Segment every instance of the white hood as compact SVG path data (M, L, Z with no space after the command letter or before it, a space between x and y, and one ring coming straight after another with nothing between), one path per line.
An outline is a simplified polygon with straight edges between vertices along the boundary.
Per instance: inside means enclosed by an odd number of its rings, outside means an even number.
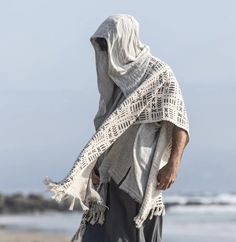
M126 98L135 89L141 84L142 78L147 68L151 55L149 51L149 46L142 44L139 38L139 24L132 16L124 14L116 14L108 17L98 28L95 33L91 36L90 40L95 50L97 77L98 88L100 93L99 109L94 119L103 117L109 110L107 110L108 105L113 95L114 87L115 87L114 83L118 86ZM106 39L108 48L107 52L99 50L100 48L95 40L97 37Z

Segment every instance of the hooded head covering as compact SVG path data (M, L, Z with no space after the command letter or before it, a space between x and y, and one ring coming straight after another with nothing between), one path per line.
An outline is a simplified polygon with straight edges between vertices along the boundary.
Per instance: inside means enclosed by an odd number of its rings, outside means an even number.
M98 28L94 34L89 38L95 50L98 89L100 94L99 109L94 119L95 126L98 126L95 121L105 116L105 114L109 112L109 104L112 99L114 90L116 85L119 87L125 97L126 97L136 89L141 83L151 57L148 46L142 43L139 38L139 23L133 18L135 17L125 14L117 14L108 17ZM97 38L104 38L107 43L107 52L101 50L98 44L95 40Z

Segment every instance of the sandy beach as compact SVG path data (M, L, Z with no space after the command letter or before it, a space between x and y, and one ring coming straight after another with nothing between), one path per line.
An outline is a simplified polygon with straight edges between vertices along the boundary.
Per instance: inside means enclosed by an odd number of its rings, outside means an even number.
M69 242L70 240L71 239L67 236L58 235L48 234L37 232L36 232L16 231L0 229L0 242Z

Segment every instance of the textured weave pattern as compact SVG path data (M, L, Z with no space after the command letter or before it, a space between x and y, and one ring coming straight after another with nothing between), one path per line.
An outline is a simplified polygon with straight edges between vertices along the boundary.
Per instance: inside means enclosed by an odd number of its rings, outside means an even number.
M189 125L186 110L182 96L181 90L174 74L173 71L166 71L159 75L159 81L164 83L159 89L156 95L152 98L150 103L148 104L146 109L142 112L138 118L137 117L136 123L142 123L146 121L149 122L149 120L154 120L158 121L163 119L172 122L176 123L180 127L189 129ZM156 61L155 62L152 57L152 62L153 64L151 69L145 77L148 78L153 75L153 71L157 71L160 67L161 69L162 62Z
M83 203L86 193L86 187L83 186L80 192L81 182L79 174L83 172L88 167L90 168L89 175L97 159L106 149L110 147L121 134L133 123L134 123L142 111L146 108L148 104L157 94L157 92L167 79L170 71L168 67L165 63L160 63L158 69L143 83L119 105L114 111L104 122L95 133L81 152L66 178L58 182L52 182L49 178L45 178L45 182L48 187L54 194L53 198L58 201L61 201L66 195L70 195L76 198L78 198L83 209L89 209ZM149 120L144 120L147 122L157 121L157 116L153 115L148 115ZM87 176L87 184L89 178Z
M138 214L134 219L136 226L139 228L150 213L150 217L164 213L164 207L161 195L161 191L156 189L156 176L158 172L168 161L170 155L172 144L172 130L174 125L184 129L188 134L189 139L189 128L188 119L182 95L179 85L172 70L166 63L150 54L148 46L143 44L139 39L139 26L137 21L131 15L114 15L109 17L101 24L96 32L90 39L95 49L98 89L100 94L99 109L95 117L94 121L96 132L84 147L65 178L58 182L54 182L50 178L46 177L44 181L49 191L53 193L52 198L59 202L65 199L71 199L70 211L74 208L75 202L78 203L84 212L80 227L75 238L82 238L86 220L92 223L104 223L104 213L107 208L104 199L106 190L105 186L99 187L104 190L99 190L93 185L92 181L91 172L98 159L133 123L149 123L163 121L170 121L163 123L160 129L160 134L155 149L143 200ZM115 83L120 89L126 98L112 111L110 105L113 99L113 93L115 89ZM96 38L105 38L108 47L107 53L101 50L96 41Z
M99 201L99 194L93 189L93 194L86 196L87 187L89 183L89 175L98 157L116 141L119 137L129 126L135 122L154 122L164 120L168 120L178 126L183 128L189 133L186 111L180 90L172 71L167 64L160 60L156 59L155 68L152 68L152 71L147 79L115 109L99 128L86 145L78 157L69 173L64 179L59 182L54 182L47 178L45 179L45 183L50 191L54 193L53 198L60 202L60 201L69 197L73 199L70 209L73 209L75 198L77 198L83 210L88 210L89 201L94 200ZM171 100L171 102L167 102L167 100ZM171 113L171 117L167 115Z

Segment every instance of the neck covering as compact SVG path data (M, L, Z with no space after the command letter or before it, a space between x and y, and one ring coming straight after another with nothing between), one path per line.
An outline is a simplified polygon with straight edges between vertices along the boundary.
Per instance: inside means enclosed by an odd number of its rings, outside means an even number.
M156 189L156 177L160 169L167 163L170 156L172 145L172 130L174 125L185 130L188 135L188 141L190 136L188 119L184 102L179 84L172 70L168 64L161 60L149 54L149 48L141 44L137 39L133 43L138 46L133 47L134 44L127 43L132 38L129 36L137 36L130 25L135 26L137 34L137 26L130 16L118 15L114 15L109 17L98 29L91 39L92 43L95 36L104 37L108 43L107 67L100 66L100 57L104 62L94 42L96 53L97 63L98 83L100 95L99 111L103 121L97 126L95 134L91 138L85 146L75 161L73 166L65 178L58 182L54 182L48 176L43 180L49 191L53 193L52 198L59 202L67 199L71 200L70 210L73 210L76 201L85 214L83 214L80 227L74 238L81 241L86 225L86 221L93 223L97 222L102 224L105 218L104 214L107 207L102 196L92 182L91 172L100 156L133 124L138 123L147 123L165 121L160 129L160 133L155 150L143 199L140 209L134 220L137 228L140 228L143 223L148 216L159 215L163 212L163 207L159 196L162 191ZM119 87L126 97L116 108L106 116L109 101L112 97L111 93L105 93L106 87L113 92L113 81ZM123 50L119 53L118 43L126 43L130 50ZM99 79L104 75L107 79ZM128 35L121 38L121 34ZM145 73L145 77L142 82L142 77ZM132 57L135 64L131 63ZM122 60L121 56L127 56ZM131 78L127 77L130 72ZM119 56L115 58L115 53Z
M99 109L94 119L94 123L96 128L102 123L109 112L113 101L114 91L116 84L125 96L126 97L136 89L141 83L141 81L147 69L151 56L149 46L142 44L139 38L139 25L132 15L120 14L116 14L108 17L98 28L95 33L91 36L90 40L94 48L95 52L98 90L100 94ZM95 40L97 38L105 38L108 47L107 52L102 51Z

